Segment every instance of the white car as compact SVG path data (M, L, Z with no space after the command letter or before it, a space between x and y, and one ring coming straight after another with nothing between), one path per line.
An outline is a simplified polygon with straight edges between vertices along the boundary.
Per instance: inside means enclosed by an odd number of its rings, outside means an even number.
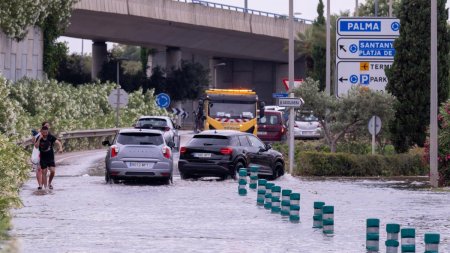
M138 128L157 129L162 131L166 143L170 143L171 142L175 144L177 148L178 147L177 143L179 138L178 137L178 129L181 127L175 125L170 117L166 116L141 116L138 120L134 126L134 127Z
M295 122L294 131L294 137L297 139L319 139L323 137L323 130L321 125L317 117L314 116L312 112L305 113L300 111L297 115Z

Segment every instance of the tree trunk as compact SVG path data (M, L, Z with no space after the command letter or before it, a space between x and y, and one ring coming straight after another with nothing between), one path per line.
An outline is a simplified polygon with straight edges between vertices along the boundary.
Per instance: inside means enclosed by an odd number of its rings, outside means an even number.
M330 145L330 149L331 153L336 153L336 141L332 141Z

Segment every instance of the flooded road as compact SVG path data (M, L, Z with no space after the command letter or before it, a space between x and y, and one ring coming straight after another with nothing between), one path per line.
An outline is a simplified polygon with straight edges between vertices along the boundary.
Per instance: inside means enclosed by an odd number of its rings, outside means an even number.
M440 252L450 252L450 192L432 192L423 187L421 182L406 183L401 181L357 180L319 180L294 178L288 175L273 181L278 185L301 193L301 223L293 224L270 212L256 206L256 193L250 190L248 196L242 197L237 194L237 182L232 180L219 181L213 180L185 181L176 176L173 185L105 184L103 175L105 151L92 151L65 155L57 168L58 175L54 182L55 189L42 195L37 193L35 178L31 178L23 187L21 193L24 207L13 212L13 234L17 239L20 252L365 252L365 218L381 218L380 250L384 253L385 223L392 222L416 228L417 252L424 252L423 233L432 231L441 233ZM335 206L335 236L325 237L320 230L312 229L313 202L319 200Z

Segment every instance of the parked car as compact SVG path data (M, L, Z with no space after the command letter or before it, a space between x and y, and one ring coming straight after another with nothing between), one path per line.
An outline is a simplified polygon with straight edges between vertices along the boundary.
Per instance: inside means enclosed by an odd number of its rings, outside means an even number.
M294 137L298 139L318 139L323 138L323 130L321 125L317 117L315 116L314 115L312 111L299 111L296 116L294 130Z
M229 176L236 179L236 173L242 168L248 168L252 165L256 165L260 166L259 175L264 175L274 179L284 174L284 159L281 153L273 149L269 144L265 144L255 136L249 133L230 130L208 130L195 135L186 145L180 148L180 159L178 164L178 168L182 179L192 178L196 178L204 176L217 176L225 179Z
M264 117L258 119L258 130L257 134L260 139L265 142L281 141L286 139L286 132L287 131L286 127L284 123L283 114L281 111L270 111L266 110L264 116Z
M134 126L137 128L156 129L163 131L166 143L172 142L176 144L177 144L178 136L178 129L181 127L175 125L170 117L164 116L141 116L135 124Z
M173 167L173 160L170 146L174 146L173 142L166 143L163 134L160 130L142 129L123 129L118 132L112 143L105 141L101 144L109 146L105 161L106 166L105 177L106 182L117 182L117 180L126 180L140 178L155 178L164 180L167 185L172 181Z

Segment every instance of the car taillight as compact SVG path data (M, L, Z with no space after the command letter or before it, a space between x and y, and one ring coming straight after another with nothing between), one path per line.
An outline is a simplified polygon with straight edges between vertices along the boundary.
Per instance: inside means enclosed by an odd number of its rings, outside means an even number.
M165 126L167 127L164 128L164 131L167 131L165 132L170 131L170 127Z
M117 156L119 152L119 147L115 145L111 146L111 156L112 158Z
M180 150L180 154L185 154L187 150L187 148L185 147L181 147Z
M284 134L285 130L285 127L283 125L281 128L281 134Z
M170 149L169 147L163 147L162 150L163 155L165 158L170 159L171 154Z
M220 151L221 154L226 155L231 155L233 151L233 149L228 147L224 147L226 148L221 148Z

